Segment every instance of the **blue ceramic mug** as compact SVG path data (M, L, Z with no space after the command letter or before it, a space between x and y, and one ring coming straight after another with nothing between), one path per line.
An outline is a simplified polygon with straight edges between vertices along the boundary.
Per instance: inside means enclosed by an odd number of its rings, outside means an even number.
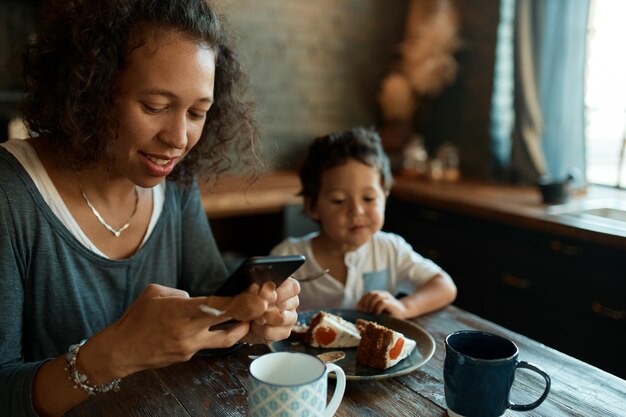
M449 334L445 340L446 355L444 366L444 388L449 417L491 417L502 416L506 410L525 411L538 407L545 399L549 393L551 381L549 376L544 370L533 364L518 360L519 349L512 341L497 335L480 331L464 330ZM544 393L535 402L528 404L514 404L509 401L509 394L518 368L525 368L541 374L545 381Z

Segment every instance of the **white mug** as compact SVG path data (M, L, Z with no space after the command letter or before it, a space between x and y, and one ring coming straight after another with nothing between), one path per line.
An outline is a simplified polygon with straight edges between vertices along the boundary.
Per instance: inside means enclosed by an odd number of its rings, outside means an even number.
M339 366L332 364L326 364L316 357L302 353L282 352L276 352L263 355L253 360L249 367L250 379L248 394L248 417L299 417L303 416L318 417L332 417L339 406L344 394L346 381L344 372ZM336 387L330 402L326 406L328 375L331 371L336 374Z

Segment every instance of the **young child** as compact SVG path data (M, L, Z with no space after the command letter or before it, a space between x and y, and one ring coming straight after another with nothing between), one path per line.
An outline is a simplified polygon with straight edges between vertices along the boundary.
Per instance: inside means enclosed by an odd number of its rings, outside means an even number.
M450 276L433 262L420 256L401 236L381 231L384 221L385 205L392 183L389 161L383 150L379 136L375 131L358 128L317 138L311 145L300 172L305 213L319 224L321 230L298 238L288 238L272 250L272 255L303 254L308 259L294 276L301 277L327 268L330 272L317 280L301 284L299 311L318 308L333 308L356 309L377 314L387 313L396 318L412 318L448 305L456 298L456 288ZM409 294L399 299L395 295L401 291Z

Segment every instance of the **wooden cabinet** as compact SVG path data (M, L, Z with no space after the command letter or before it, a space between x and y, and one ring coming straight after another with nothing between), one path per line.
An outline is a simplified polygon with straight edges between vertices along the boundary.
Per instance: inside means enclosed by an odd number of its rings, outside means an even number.
M438 263L454 278L459 290L456 305L624 378L626 372L626 251L544 232L532 231L501 222L391 198L388 203L385 229L402 235L420 253Z

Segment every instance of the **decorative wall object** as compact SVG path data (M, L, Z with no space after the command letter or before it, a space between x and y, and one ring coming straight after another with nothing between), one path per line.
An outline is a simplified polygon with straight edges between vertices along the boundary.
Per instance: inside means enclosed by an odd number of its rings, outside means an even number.
M413 134L416 115L426 105L426 100L437 95L456 78L458 67L454 54L462 45L458 33L459 25L457 12L451 0L411 0L406 21L405 36L398 48L399 58L382 82L378 99L384 123L381 130L387 152L399 151Z

